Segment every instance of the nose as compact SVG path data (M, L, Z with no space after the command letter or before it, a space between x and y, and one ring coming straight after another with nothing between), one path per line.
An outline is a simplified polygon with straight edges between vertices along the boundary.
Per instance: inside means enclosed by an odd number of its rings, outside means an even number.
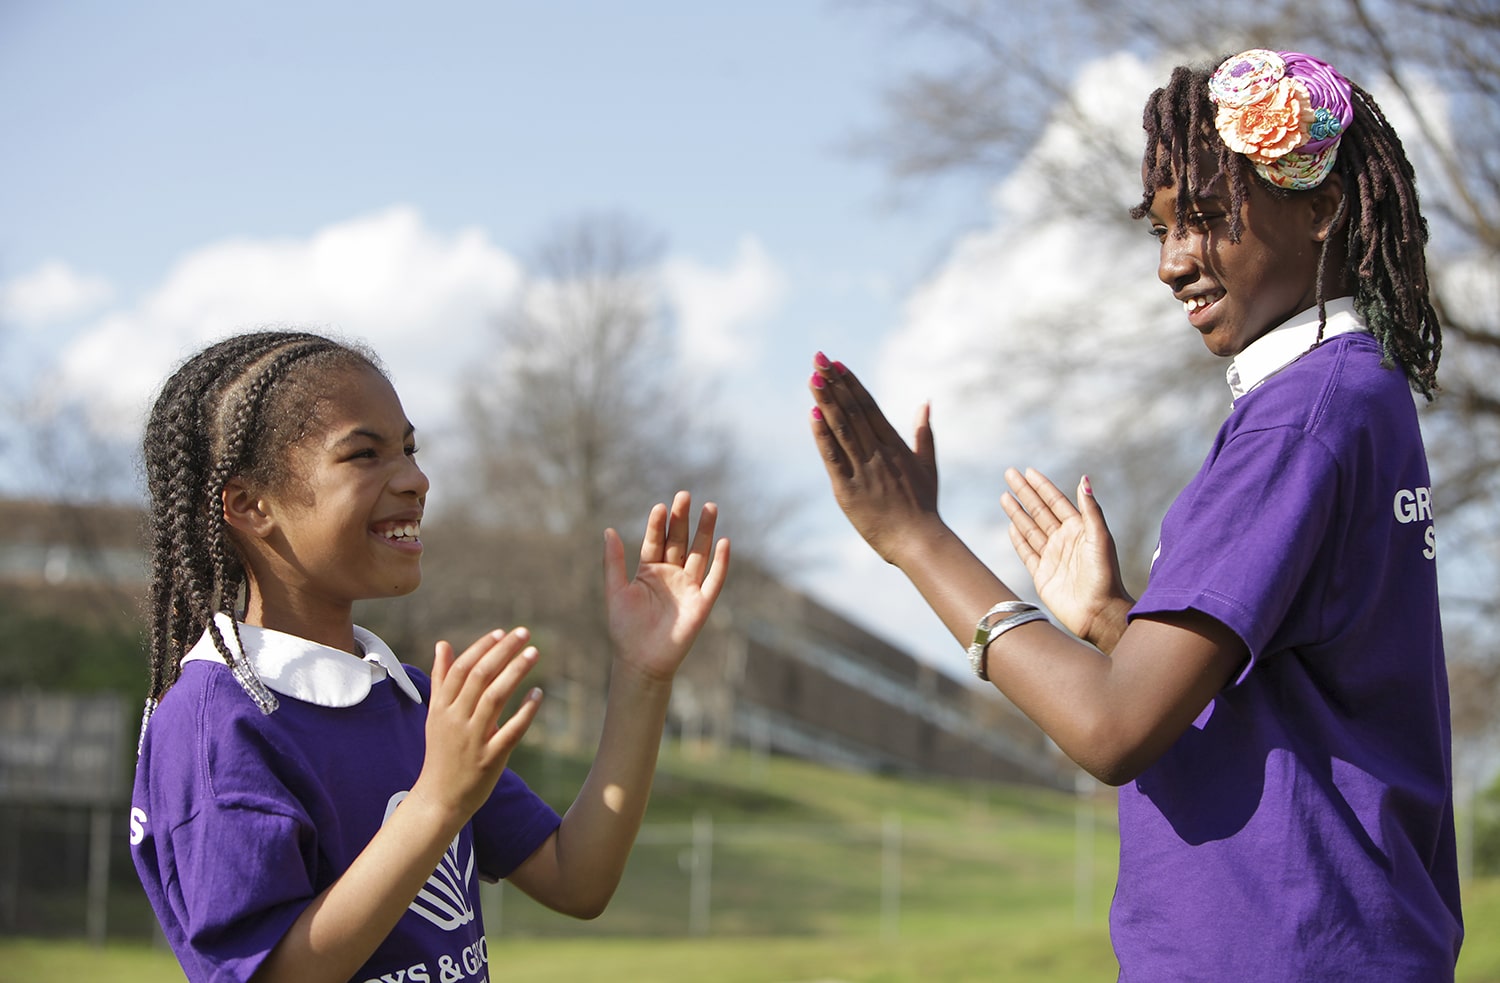
M404 494L414 494L420 499L424 499L430 487L430 481L413 456L407 454L404 458L404 464L399 473L393 480L391 484L392 490Z
M1197 238L1190 229L1186 235L1179 235L1175 228L1166 232L1161 241L1158 269L1158 277L1165 284L1176 291L1197 279L1201 266L1199 261Z

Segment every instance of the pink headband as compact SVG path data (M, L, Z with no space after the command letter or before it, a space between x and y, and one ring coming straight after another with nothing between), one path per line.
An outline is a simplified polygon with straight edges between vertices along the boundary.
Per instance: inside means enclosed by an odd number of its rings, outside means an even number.
M1278 187L1302 191L1318 186L1333 168L1341 135L1353 121L1350 82L1325 62L1301 53L1251 49L1226 59L1208 81L1209 96L1217 108L1215 126L1228 148L1249 158L1260 175Z

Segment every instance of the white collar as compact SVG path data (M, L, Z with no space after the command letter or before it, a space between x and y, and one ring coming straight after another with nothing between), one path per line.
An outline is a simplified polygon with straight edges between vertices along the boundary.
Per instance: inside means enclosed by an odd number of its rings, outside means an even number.
M1226 371L1226 377L1234 400L1239 399L1310 350L1317 342L1318 310L1314 307L1297 315L1254 341L1236 356ZM1324 340L1352 331L1369 331L1363 319L1356 311L1351 297L1341 297L1325 302L1326 323L1323 333Z
M355 641L365 654L364 658L290 634L241 623L239 633L252 667L266 686L277 693L320 706L340 709L357 705L369 695L372 685L387 674L412 701L421 704L423 699L396 656L378 636L356 625L353 629ZM183 663L200 660L226 664L209 635L208 631L182 659ZM234 650L235 636L230 616L219 612L214 618L227 644Z

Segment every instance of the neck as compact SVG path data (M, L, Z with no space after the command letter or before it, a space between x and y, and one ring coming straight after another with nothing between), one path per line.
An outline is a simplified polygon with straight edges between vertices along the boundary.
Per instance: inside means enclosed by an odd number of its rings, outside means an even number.
M243 623L293 635L352 654L357 654L353 633L352 604L311 603L307 598L283 591L267 593L251 584Z

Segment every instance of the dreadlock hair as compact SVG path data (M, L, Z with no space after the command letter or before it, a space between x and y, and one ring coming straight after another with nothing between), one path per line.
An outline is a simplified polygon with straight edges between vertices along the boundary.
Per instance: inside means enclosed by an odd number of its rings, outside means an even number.
M1354 305L1382 347L1386 364L1400 365L1412 388L1430 400L1437 388L1436 373L1442 346L1440 323L1429 297L1424 248L1428 240L1428 225L1420 212L1414 172L1399 139L1374 99L1364 90L1351 84L1354 120L1341 137L1335 168L1344 181L1345 195L1333 225L1347 218L1346 273L1354 289ZM1261 178L1246 157L1229 149L1214 126L1215 111L1207 87L1214 68L1177 67L1166 86L1153 92L1142 116L1147 142L1143 164L1143 199L1130 213L1137 220L1146 215L1156 190L1181 180L1184 187L1176 199L1176 235L1185 234L1188 215L1202 192L1222 178L1229 194L1228 235L1237 244L1242 230L1241 212L1251 180L1277 197L1300 193L1279 188ZM1319 257L1317 289L1320 318L1318 341L1322 340L1326 239Z
M148 534L152 569L147 614L150 627L150 678L146 718L180 674L180 659L205 631L241 685L265 714L275 710L278 702L239 653L243 651L234 610L247 583L245 567L223 520L222 494L228 480L237 476L273 489L288 479L286 450L309 433L330 373L359 366L384 374L372 354L311 333L276 330L247 333L224 339L186 360L164 384L151 410L142 445L149 498ZM215 614L228 613L236 644L230 647Z

